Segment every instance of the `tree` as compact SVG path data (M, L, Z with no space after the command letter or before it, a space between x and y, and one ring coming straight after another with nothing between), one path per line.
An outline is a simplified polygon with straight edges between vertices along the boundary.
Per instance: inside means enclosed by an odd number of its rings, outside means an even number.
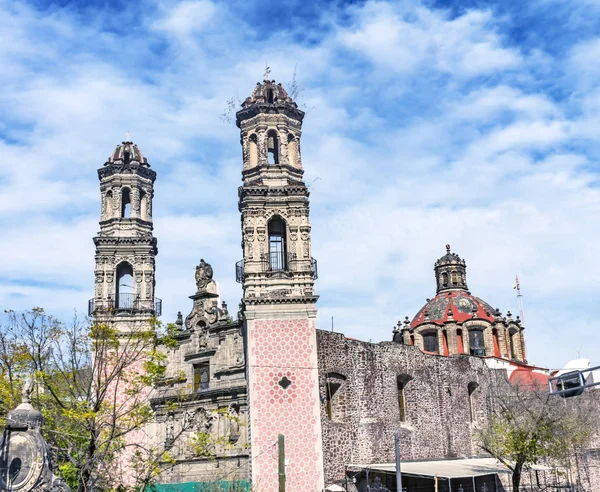
M7 311L0 322L0 394L2 398L2 416L18 403L19 388L26 375L34 373L37 383L33 404L42 411L46 422L44 429L48 443L56 450L59 467L72 489L77 492L134 488L141 491L155 479L159 472L174 462L165 443L153 443L136 437L154 418L150 403L151 390L165 374L165 355L161 347L174 343L166 330L155 319L125 336L107 324L83 322L75 316L67 326L38 307L24 312ZM127 487L115 480L117 466L127 459L133 474ZM171 443L190 430L184 425L171 438ZM205 435L201 444L209 448L213 445ZM178 399L175 395L168 404L177 409Z
M546 388L533 385L521 386L502 381L491 393L493 411L486 426L478 432L482 449L500 461L512 471L512 483L514 492L519 492L522 473L528 466L546 461L570 467L570 460L575 453L582 451L599 429L596 417L598 410L598 404L593 395L584 395L575 403L550 395Z

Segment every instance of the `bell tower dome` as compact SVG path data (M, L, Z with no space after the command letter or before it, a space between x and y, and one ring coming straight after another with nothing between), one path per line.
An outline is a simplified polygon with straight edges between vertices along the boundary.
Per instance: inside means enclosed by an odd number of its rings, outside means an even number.
M258 83L235 116L240 131L243 156L242 185L239 189L239 210L241 214L243 258L236 266L236 278L243 286L243 299L247 348L247 367L251 444L252 482L259 484L261 491L274 492L278 490L277 463L266 450L276 442L279 434L283 434L286 442L286 481L289 489L298 492L313 492L323 490L324 486L315 318L317 297L314 293L314 282L317 276L317 263L311 256L309 209L309 192L303 180L303 168L300 148L301 130L304 114L281 85L269 79L267 74L263 83Z
M152 208L153 186L156 176L137 145L129 140L118 145L98 172L101 200L100 230L94 240L96 248L95 263L95 296L89 302L88 314L102 320L115 322L121 330L128 331L127 323L134 321L147 322L149 317L161 315L161 300L154 298L155 282L155 258L157 254L157 241L153 234Z

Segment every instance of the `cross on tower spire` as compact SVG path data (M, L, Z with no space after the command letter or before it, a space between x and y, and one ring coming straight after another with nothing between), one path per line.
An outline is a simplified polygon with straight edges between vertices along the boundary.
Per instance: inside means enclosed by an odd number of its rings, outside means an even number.
M264 80L267 81L271 79L269 79L271 71L270 67L266 61L265 63L265 69Z

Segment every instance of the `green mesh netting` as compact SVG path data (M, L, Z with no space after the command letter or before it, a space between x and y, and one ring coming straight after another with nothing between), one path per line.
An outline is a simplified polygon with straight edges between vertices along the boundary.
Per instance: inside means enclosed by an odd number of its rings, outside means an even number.
M191 482L171 484L155 484L147 487L145 492L249 492L251 489L251 484L250 480L240 480L238 481L201 482Z

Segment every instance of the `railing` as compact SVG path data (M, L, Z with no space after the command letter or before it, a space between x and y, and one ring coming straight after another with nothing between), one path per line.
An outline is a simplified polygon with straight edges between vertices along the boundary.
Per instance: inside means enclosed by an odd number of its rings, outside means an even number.
M88 315L91 316L98 314L113 313L147 313L159 317L162 313L162 300L158 298L150 299L142 299L131 293L123 293L118 295L116 299L110 299L98 301L94 299L90 299L88 303Z
M307 259L298 259L295 254L286 254L279 252L263 254L260 260L255 262L250 261L250 263L255 263L256 268L256 273L265 273L273 275L288 275L294 273L310 273L314 281L318 278L317 260L313 258ZM236 265L236 281L239 283L244 283L247 265L244 264L244 260L240 260Z

